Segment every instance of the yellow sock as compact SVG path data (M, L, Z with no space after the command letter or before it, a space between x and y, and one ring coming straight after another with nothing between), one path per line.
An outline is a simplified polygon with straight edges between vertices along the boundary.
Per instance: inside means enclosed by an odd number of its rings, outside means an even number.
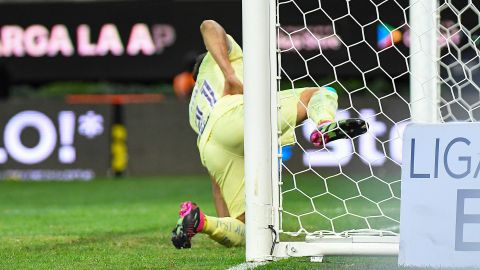
M210 238L219 243L227 247L239 246L245 243L245 224L237 219L230 217L226 217L220 218L209 216L205 216L205 224L202 232L208 234Z
M309 102L307 106L309 118L313 120L317 124L326 120L333 121L335 117L336 111L338 107L338 97L336 92L334 88L330 87L325 87L314 93Z

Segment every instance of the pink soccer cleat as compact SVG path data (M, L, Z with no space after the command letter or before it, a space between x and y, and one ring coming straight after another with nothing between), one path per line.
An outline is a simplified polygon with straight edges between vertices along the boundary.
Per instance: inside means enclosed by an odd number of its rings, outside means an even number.
M310 140L314 146L320 148L325 146L325 144L338 139L352 138L358 136L367 132L368 128L368 124L364 120L360 119L346 119L336 122L328 121L324 121L320 123L316 130L312 132L310 136Z
M199 207L194 203L189 201L181 203L181 208L179 212L179 218L175 227L172 232L172 237L171 239L174 246L178 249L187 248L191 248L191 238L198 233L202 231L205 224L205 215L201 212Z

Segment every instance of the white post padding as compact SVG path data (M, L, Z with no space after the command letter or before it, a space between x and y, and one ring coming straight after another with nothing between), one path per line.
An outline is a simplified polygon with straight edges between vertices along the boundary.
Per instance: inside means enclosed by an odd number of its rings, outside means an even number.
M439 16L437 12L438 4L438 0L410 0L410 19L409 23L411 32L410 37L411 42L410 53L410 87L411 117L413 122L439 122L438 106L440 91L438 79L438 65L437 61L439 56L438 36Z
M272 232L268 227L272 222L272 162L276 162L272 153L273 145L272 138L277 129L272 129L272 111L272 106L276 106L271 94L272 80L271 74L273 69L272 62L272 52L274 56L276 52L271 50L272 25L271 20L271 0L242 0L244 68L244 81L245 137L244 141L245 155L245 182L246 204L246 261L264 261L269 260L273 239Z

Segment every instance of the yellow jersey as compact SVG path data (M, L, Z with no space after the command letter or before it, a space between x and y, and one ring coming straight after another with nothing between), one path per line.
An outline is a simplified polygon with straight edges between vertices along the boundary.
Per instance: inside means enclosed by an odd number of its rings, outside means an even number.
M210 115L218 100L223 97L225 79L223 73L211 54L208 52L204 58L200 66L199 71L189 104L189 118L190 124L194 131L199 135L201 135L205 127ZM227 34L229 43L229 52L228 56L237 77L243 82L243 53L241 48L231 36Z

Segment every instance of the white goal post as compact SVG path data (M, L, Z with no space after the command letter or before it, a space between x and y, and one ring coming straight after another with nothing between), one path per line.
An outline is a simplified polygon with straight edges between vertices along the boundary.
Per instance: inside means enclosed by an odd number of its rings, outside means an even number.
M303 156L305 170L291 169L282 155L278 128L279 114L278 94L286 80L289 89L295 89L301 80L308 80L314 86L340 86L339 100L347 99L338 115L364 118L368 122L382 116L393 124L391 136L402 132L400 127L409 122L479 121L480 115L480 83L472 76L480 65L478 46L480 42L480 26L463 26L465 14L470 13L480 16L477 5L473 5L471 0L460 1L465 5L460 7L457 0L404 0L402 5L395 0L372 0L356 1L369 3L378 16L370 21L358 21L350 7L355 1L343 0L334 1L314 0L242 0L244 69L246 230L246 261L259 262L294 256L306 256L320 258L326 255L398 255L399 231L384 224L399 224L399 218L387 212L399 205L400 179L385 179L375 173L389 171L390 167L383 170L381 164L387 162L399 168L398 154L388 153L386 145L393 148L400 139L402 134L386 139L375 137L386 127L371 125L367 134L368 142L379 145L381 157L365 157L361 146L357 150L358 138L351 138L343 156L334 156L334 149L312 150L304 149L299 133L312 130L308 123L298 125L295 145ZM338 160L337 173L324 174L312 164L310 155L323 155L326 153ZM405 24L391 26L384 22L379 14L388 1L405 17ZM405 103L409 113L406 119L395 120L386 112L385 105L393 97ZM381 31L387 30L387 46L376 49L365 39L366 28L376 27ZM332 79L321 82L309 71L310 63L318 59L332 67ZM361 29L361 41L346 41L337 23L347 19ZM306 74L292 75L282 62L284 56L288 57L293 55L305 62ZM373 74L382 73L391 89L391 93L378 94L367 85ZM391 72L384 65L396 65L395 61L385 64L382 58L388 51L404 57L406 72ZM378 104L379 112L356 108L356 95L362 91L373 97L374 103ZM284 26L279 14L285 6L291 6L299 15L300 23ZM368 51L372 51L374 66L362 67L352 53L361 46ZM341 77L345 65L351 65L347 73L360 73L361 86L346 86ZM332 44L345 51L348 59L334 63L326 54ZM332 27L316 28L310 25L312 16L318 13L326 18ZM325 2L345 3L345 14L332 16ZM349 164L345 160L355 158L368 173L347 173ZM378 198L364 187L371 184L383 187L387 195ZM312 181L301 178L306 172L317 179L322 191L311 191ZM346 195L334 191L343 181L352 186L353 191ZM352 205L357 202L374 208L371 212L360 213ZM402 53L394 32L405 37L403 46L409 47L409 53ZM288 207L286 197L297 204L298 198L305 200L305 210L298 206ZM409 93L398 89L397 82L409 80ZM442 27L441 14L453 16L452 23ZM295 35L303 35L304 40L313 37L306 45L295 39ZM321 207L335 204L339 206L335 213ZM310 46L310 54L303 54L299 46ZM313 5L307 8L296 2L313 1ZM453 40L462 34L466 41L462 43ZM279 44L282 38L288 42L286 46ZM313 228L316 221L324 227ZM464 96L472 92L473 100ZM349 222L356 225L345 228ZM300 187L306 181L306 188ZM298 236L304 236L299 242Z
M274 239L268 227L272 222L273 193L272 188L274 179L279 177L274 168L278 158L272 156L272 152L277 152L276 133L276 97L276 90L273 86L276 80L276 50L275 33L274 28L275 6L274 1L266 1L251 0L242 2L243 38L244 64L244 88L249 90L244 91L245 109L245 119L255 119L255 121L245 121L245 169L246 219L250 221L246 223L246 255L247 261L265 261L270 253L270 248Z

